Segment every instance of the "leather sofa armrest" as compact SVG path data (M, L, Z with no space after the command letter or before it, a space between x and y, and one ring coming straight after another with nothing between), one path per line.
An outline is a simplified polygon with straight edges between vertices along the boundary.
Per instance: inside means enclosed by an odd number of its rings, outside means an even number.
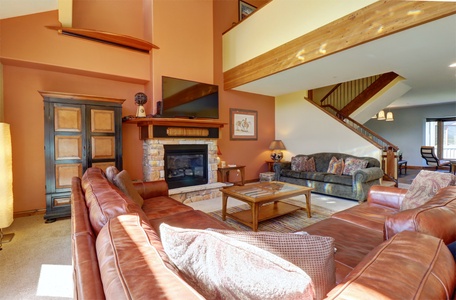
M161 181L138 182L134 182L133 184L136 189L143 199L145 199L162 196L168 196L168 186L166 181L164 180L159 180Z
M353 173L353 178L354 182L358 182L365 183L382 178L384 174L382 169L378 167L373 167L369 168L366 168L358 170Z
M375 185L370 188L367 200L368 204L375 204L393 208L400 209L402 201L407 191L407 189L400 188L388 186Z

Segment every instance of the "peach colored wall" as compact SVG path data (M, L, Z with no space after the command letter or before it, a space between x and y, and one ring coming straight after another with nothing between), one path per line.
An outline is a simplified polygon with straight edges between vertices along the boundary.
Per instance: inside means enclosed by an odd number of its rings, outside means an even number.
M259 177L259 173L267 171L267 167L265 160L269 159L270 152L268 149L270 143L274 138L274 129L275 125L274 114L274 98L266 96L234 91L223 91L222 53L222 33L231 27L233 23L238 21L238 5L237 1L214 1L214 74L215 82L221 87L220 98L220 120L229 124L221 130L222 136L219 143L222 152L221 159L230 164L246 165L246 180L254 180ZM258 140L252 141L236 141L230 140L229 117L230 108L254 110L258 111ZM236 178L239 179L239 173Z
M73 22L72 27L79 28L93 29L121 34L136 37L141 39L145 39L143 32L143 0L126 0L104 1L73 0Z
M49 25L59 26L57 11L42 13L19 17L0 20L1 34L0 58L4 59L21 61L39 64L49 67L67 68L73 72L77 71L92 76L108 76L139 83L144 83L150 80L150 56L141 52L83 39L59 34L55 31L44 27Z
M153 15L154 24L144 24L144 28L153 30L153 42L161 48L153 51L153 58L140 59L132 51L69 37L61 37L43 26L58 24L56 11L16 18L1 20L1 38L0 60L3 64L4 98L5 121L11 124L13 143L15 212L45 209L44 131L43 100L37 91L44 90L88 94L126 99L123 106L123 115L135 114L134 93L150 90L149 102L146 106L147 113L152 113L153 101L161 100L161 76L165 75L220 84L220 120L229 123L229 108L258 110L258 141L229 141L229 126L222 129L220 144L223 152L222 159L230 163L246 164L246 179L251 180L258 178L258 173L266 170L265 160L269 157L268 145L274 137L274 98L233 91L223 91L221 40L222 33L237 21L238 11L237 1L179 1L155 0L149 10ZM123 129L123 164L134 179L142 179L142 143L139 139L137 126L124 124ZM99 55L82 61L77 54L84 56ZM144 65L138 65L140 61L146 61Z

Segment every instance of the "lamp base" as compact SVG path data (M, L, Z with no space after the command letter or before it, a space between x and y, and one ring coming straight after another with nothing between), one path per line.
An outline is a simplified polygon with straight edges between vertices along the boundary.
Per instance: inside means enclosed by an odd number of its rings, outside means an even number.
M4 234L0 231L0 250L2 250L2 244L11 242L12 238L13 240L14 234L15 233Z
M271 154L270 156L273 161L275 162L279 162L283 157L283 153L280 151L274 150Z
M13 240L14 234L15 233L10 233L8 234L4 234L1 240L0 244L4 243L8 243L11 242L12 238Z

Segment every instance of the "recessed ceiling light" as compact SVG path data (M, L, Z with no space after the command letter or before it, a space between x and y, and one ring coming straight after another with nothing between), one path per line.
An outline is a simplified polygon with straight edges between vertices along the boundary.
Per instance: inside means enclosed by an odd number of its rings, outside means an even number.
M453 63L449 65L449 67L454 68L456 67L456 63Z

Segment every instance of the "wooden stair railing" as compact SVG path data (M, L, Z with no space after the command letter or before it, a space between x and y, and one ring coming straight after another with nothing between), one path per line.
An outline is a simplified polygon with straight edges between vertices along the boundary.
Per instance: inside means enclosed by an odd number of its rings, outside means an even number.
M316 103L309 99L305 98L307 100L311 103L320 108L325 112L338 120L347 127L383 151L381 165L384 172L384 180L393 181L396 187L398 186L397 173L397 163L398 159L397 154L399 147L393 144L368 128L347 116L344 116L341 112L331 105L318 106Z
M340 110L342 114L349 116L375 95L378 93L399 76L399 75L393 72L389 72L381 75L370 85L348 103Z

